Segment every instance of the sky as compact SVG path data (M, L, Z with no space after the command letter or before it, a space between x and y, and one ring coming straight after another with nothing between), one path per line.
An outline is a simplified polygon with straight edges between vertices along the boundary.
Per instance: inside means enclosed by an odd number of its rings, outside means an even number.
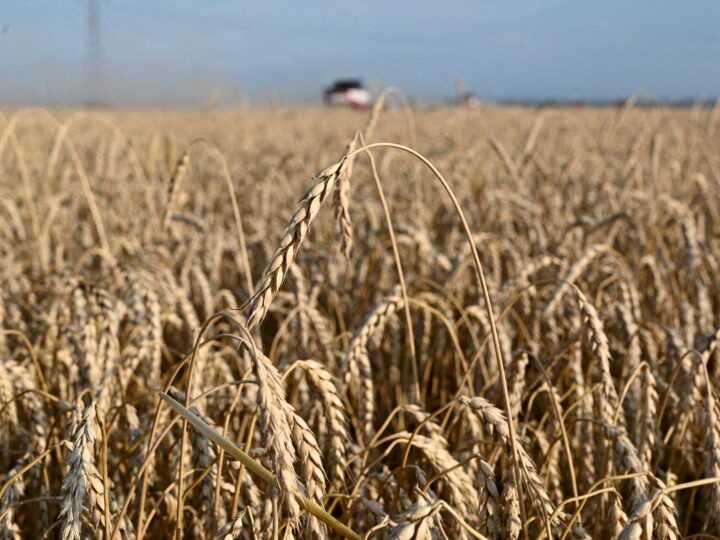
M144 0L100 0L100 84L93 85L88 74L88 0L0 0L0 105L74 105L94 99L111 106L201 106L211 99L226 105L246 103L265 107L272 98L288 104L318 104L322 89L338 77L361 77L372 89L393 84L419 101L441 101L454 95L454 81L461 76L467 89L486 100L612 100L638 93L670 100L720 95L720 3L716 0L584 0L562 1L486 0L437 1L421 0L306 1Z

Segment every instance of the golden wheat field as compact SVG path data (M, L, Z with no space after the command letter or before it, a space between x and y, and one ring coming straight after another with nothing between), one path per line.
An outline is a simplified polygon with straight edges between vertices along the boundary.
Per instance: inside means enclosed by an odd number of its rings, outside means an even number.
M387 107L383 97L369 113L336 110L163 112L21 110L0 112L0 538L169 538L582 539L718 538L720 534L720 315L720 109L651 108L528 109L511 107L423 110Z

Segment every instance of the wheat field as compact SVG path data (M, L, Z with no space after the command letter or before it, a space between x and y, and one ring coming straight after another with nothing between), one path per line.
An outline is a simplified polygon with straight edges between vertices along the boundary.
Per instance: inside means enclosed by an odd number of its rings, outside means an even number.
M338 110L272 111L84 111L32 109L0 112L0 328L0 539L35 538L260 538L493 539L580 538L663 539L720 537L720 355L720 197L720 108L635 108L514 108L410 110L383 96L369 113Z

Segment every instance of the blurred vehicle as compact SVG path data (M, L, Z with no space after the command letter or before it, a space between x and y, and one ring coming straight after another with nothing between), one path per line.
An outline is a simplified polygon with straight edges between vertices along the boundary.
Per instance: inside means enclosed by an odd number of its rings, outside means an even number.
M360 80L350 79L335 81L333 85L325 89L324 94L324 101L327 106L342 106L357 109L367 109L370 104L370 96L369 91L365 88Z

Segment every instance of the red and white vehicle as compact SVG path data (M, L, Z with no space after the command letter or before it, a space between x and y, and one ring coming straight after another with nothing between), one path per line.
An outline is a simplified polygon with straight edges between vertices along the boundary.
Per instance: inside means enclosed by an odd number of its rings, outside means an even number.
M367 109L370 104L370 95L359 80L338 80L332 86L327 88L324 93L324 101L327 106L342 106L357 109Z

